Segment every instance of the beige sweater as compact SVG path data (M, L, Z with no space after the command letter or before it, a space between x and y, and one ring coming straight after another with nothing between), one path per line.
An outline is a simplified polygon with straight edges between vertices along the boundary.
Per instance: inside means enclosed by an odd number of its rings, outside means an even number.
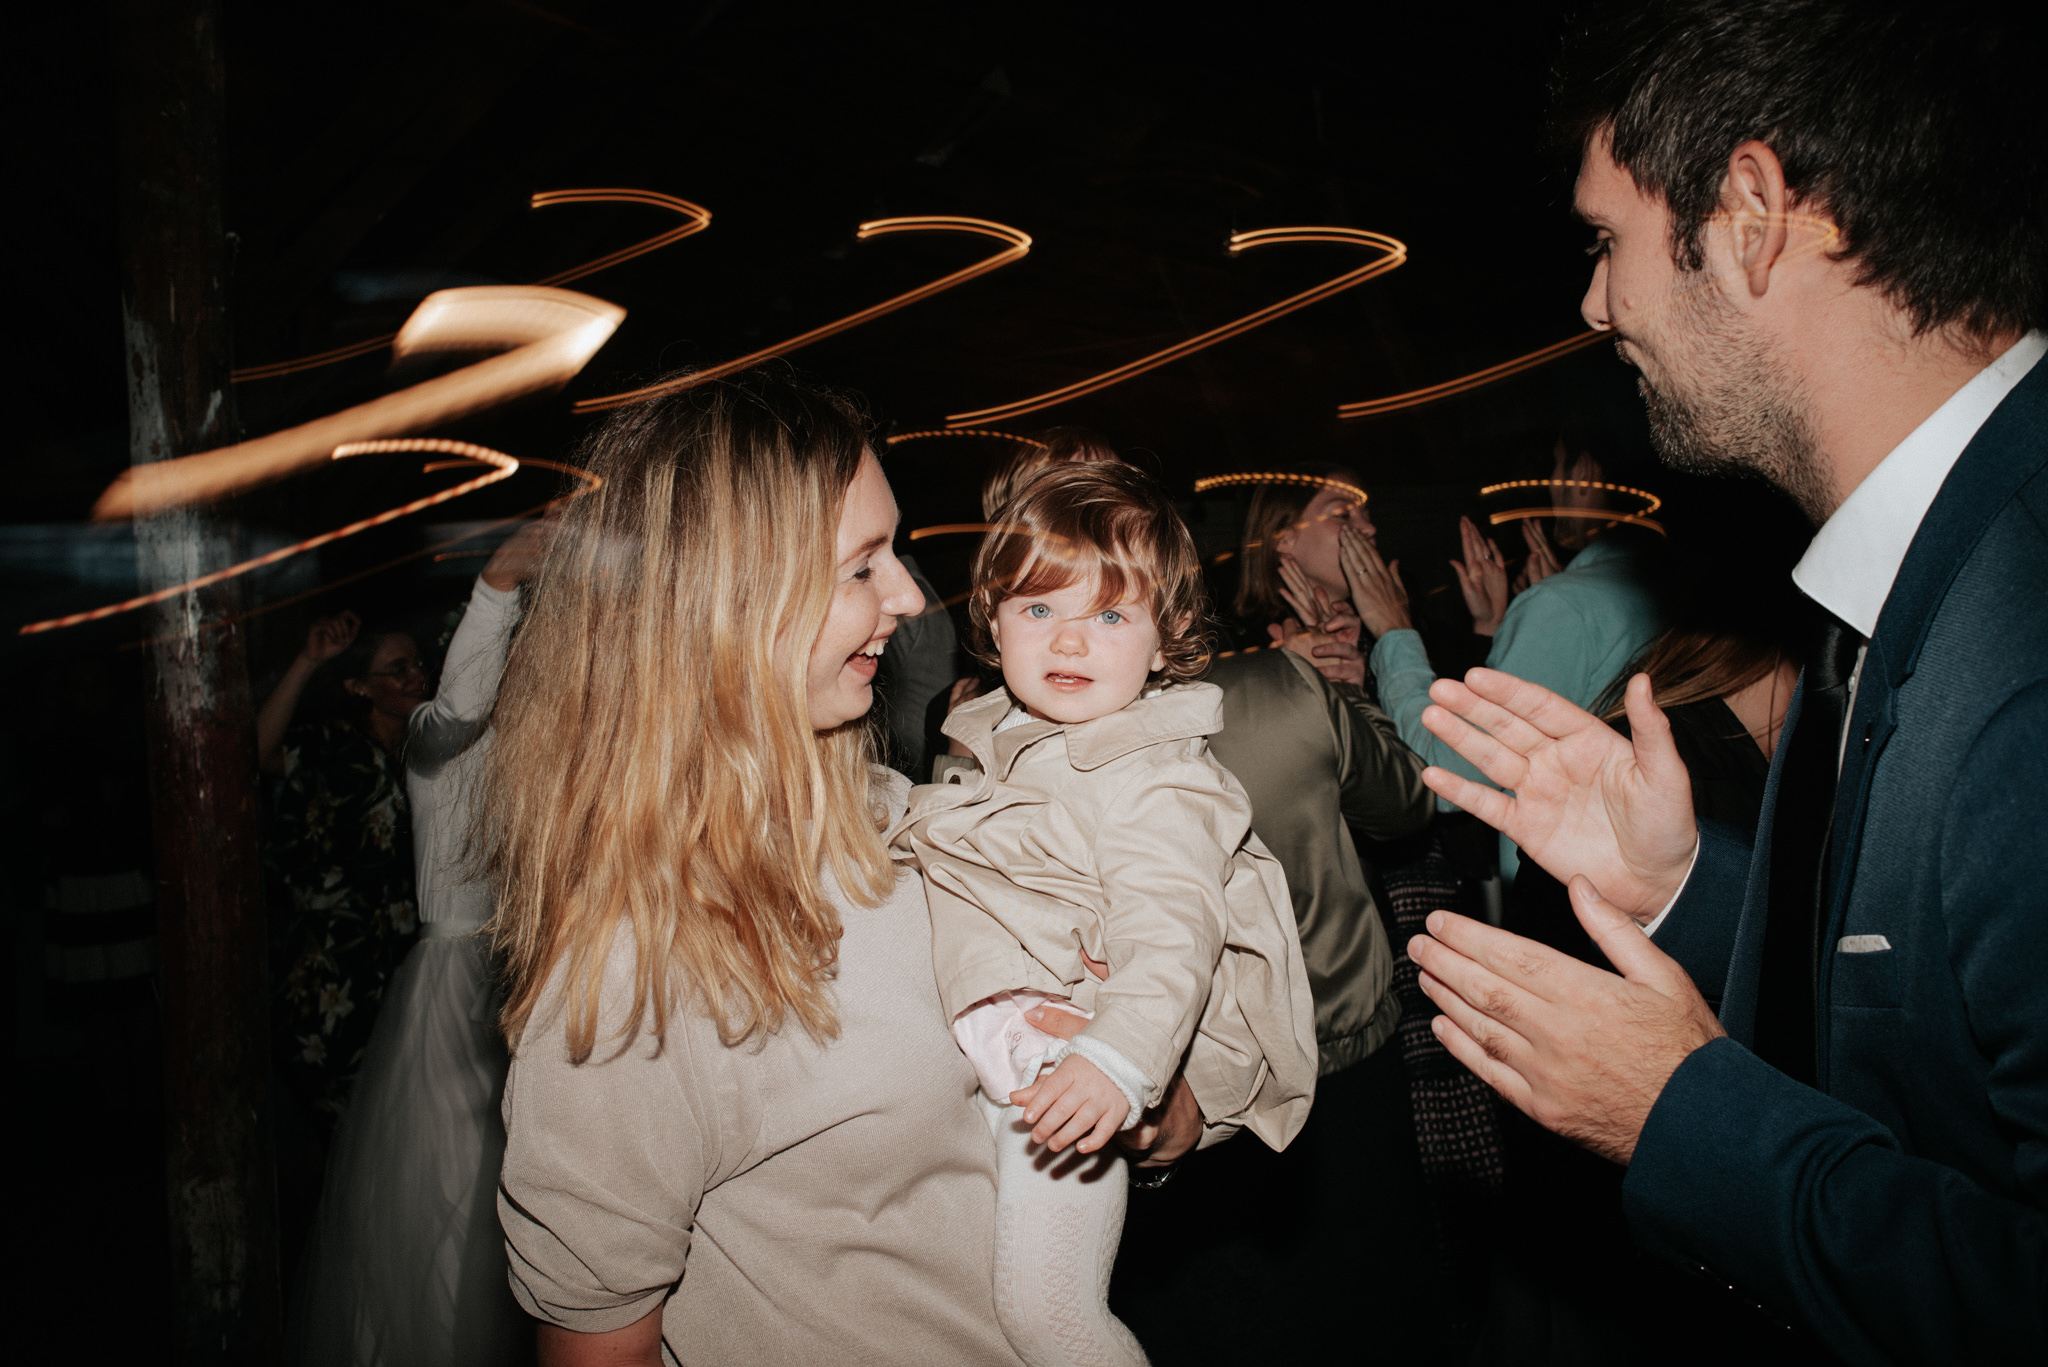
M578 1066L566 1059L559 982L551 986L513 1061L504 1104L508 1138L499 1203L516 1298L532 1316L585 1333L623 1327L661 1306L665 1362L983 1365L1013 1367L1018 1361L997 1327L993 1305L994 1157L987 1126L972 1102L977 1079L952 1041L933 984L929 924L919 880L907 873L880 907L861 908L834 894L845 925L834 992L842 1028L836 1041L821 1047L794 1026L760 1043L728 1049L701 1015L672 1015L662 1048L644 1035L622 1051L615 1041ZM622 936L603 982L606 1040L630 996L631 936Z
M1209 684L1171 686L1108 716L1072 726L1036 721L995 733L1013 703L1002 689L955 709L944 729L971 749L981 767L913 790L910 810L889 837L896 857L917 863L927 877L940 997L948 1019L992 993L1028 987L1068 996L1096 1013L1085 1032L1130 1059L1154 1085L1146 1104L1157 1104L1174 1073L1183 1070L1208 1123L1247 1126L1276 1149L1286 1145L1307 1115L1317 1073L1313 1007L1283 873L1250 830L1250 805L1239 783L1207 753L1206 736L1221 726L1221 693ZM1100 984L1083 967L1082 952L1111 966Z

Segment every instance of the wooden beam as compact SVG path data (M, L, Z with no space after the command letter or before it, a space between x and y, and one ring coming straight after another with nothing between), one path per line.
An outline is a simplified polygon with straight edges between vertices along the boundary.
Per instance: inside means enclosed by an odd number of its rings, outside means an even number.
M236 614L239 588L231 582L167 600L149 615L148 736L164 1021L168 1195L177 1309L176 1359L186 1363L271 1363L281 1356L281 1302L268 1078L266 961L256 831L254 733L242 631L219 625ZM231 442L236 438L220 195L223 72L219 0L122 0L119 10L122 101L121 263L132 464L143 465ZM157 514L137 523L138 568L145 589L166 588L233 561L234 531L215 511L186 508Z

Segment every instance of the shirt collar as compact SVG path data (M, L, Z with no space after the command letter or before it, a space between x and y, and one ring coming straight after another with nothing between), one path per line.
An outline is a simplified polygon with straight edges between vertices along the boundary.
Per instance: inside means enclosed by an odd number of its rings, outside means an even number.
M1856 487L1820 529L1792 574L1801 591L1867 638L1871 636L1916 531L1957 459L1981 426L2048 350L2048 334L2030 331L1935 410Z

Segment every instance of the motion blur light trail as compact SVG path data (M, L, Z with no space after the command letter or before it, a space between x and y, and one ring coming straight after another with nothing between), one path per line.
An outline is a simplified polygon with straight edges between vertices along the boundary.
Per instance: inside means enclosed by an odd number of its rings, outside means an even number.
M914 441L938 438L973 437L1005 440L1037 448L1042 451L1051 449L1047 443L1035 439L993 429L963 428L950 428L913 431L889 436L886 440L887 445L893 446Z
M245 562L107 607L27 625L22 635L76 625L142 607L244 573L507 479L520 465L514 458L470 443L399 435L482 410L527 393L558 387L579 372L616 329L625 310L593 297L551 287L513 286L446 290L427 296L401 331L394 346L400 355L475 351L510 345L515 349L374 401L251 442L129 469L104 492L92 512L96 521L132 518L266 484L332 459L371 452L415 450L453 454L499 467L493 472Z
M973 533L985 533L996 529L998 524L983 522L969 522L965 523L941 524L914 529L908 533L907 540L916 541L936 536Z
M601 411L669 392L687 389L763 361L788 354L945 291L1024 257L1032 246L1032 239L1020 230L988 220L953 216L911 216L874 220L858 225L858 240L904 232L962 232L994 238L1009 244L1001 251L970 266L841 319L725 363L642 388L578 401L572 410L578 413Z
M605 203L639 203L676 212L687 220L682 225L619 250L532 283L542 286L560 286L629 261L703 230L712 221L709 210L679 197L638 189L612 188L540 192L530 196L530 209L562 204ZM395 332L301 358L234 370L233 379L238 383L293 374L375 352L394 342L401 334Z
M1316 488L1333 487L1351 494L1360 506L1368 502L1368 495L1361 487L1341 479L1290 472L1244 472L1197 478L1193 487L1197 494L1220 488L1252 485L1289 484Z
M493 467L489 472L446 489L355 522L171 587L84 612L24 625L18 634L36 634L97 620L147 606L246 573L464 495L510 477L519 469L520 461L504 453L469 443L433 438L408 438L345 443L332 450L332 460L358 455L403 451L431 451L458 455Z
M562 204L611 203L637 203L670 210L684 216L687 221L679 226L609 254L533 282L542 286L561 286L624 263L686 238L708 227L712 216L708 210L687 200L653 191L618 188L603 189L563 190L535 193L530 200L530 207L535 209Z
M589 295L542 286L492 286L445 290L427 296L400 332L393 349L400 355L515 348L456 371L302 425L237 445L128 469L109 486L92 509L93 520L122 520L189 503L213 500L276 481L324 462L342 444L402 435L456 419L524 395L561 386L581 370L612 335L626 311Z
M1615 334L1612 320L1607 324L1483 370L1433 386L1379 398L1338 405L1339 418L1361 418L1421 405L1476 389L1552 361ZM1795 214L1743 215L1765 226L1783 225L1789 230L1799 230L1808 235L1796 245L1788 245L1785 255L1788 260L1816 253L1834 253L1840 245L1840 229L1834 224L1815 215ZM1714 287L1711 280L1704 278L1695 283L1673 289L1663 297L1633 311L1630 320L1667 311L1691 293ZM1726 221L1729 215L1716 215L1710 221Z
M1241 472L1197 478L1193 487L1197 495L1219 488L1280 484L1310 487L1319 490L1326 487L1336 488L1350 494L1355 501L1352 505L1332 508L1318 515L1313 521L1320 522L1347 516L1353 507L1363 507L1369 500L1364 488L1342 479L1291 472ZM1223 551L1209 560L1210 565L1221 564L1238 554L1237 549ZM1265 544L1258 539L1244 542L1242 549L1248 551ZM1292 524L1294 530L1304 530L1312 524L1305 519ZM1245 653L1258 648L1250 647Z
M584 482L581 488L464 532L458 536L424 546L313 587L232 616L202 624L199 633L223 629L328 592L418 558L432 556L439 561L438 552L534 517L595 491L604 483L601 478L579 467L541 458L518 458L519 469L544 468L574 476ZM422 473L451 468L465 468L479 463L471 458L427 463ZM121 648L142 648L170 638L145 638L123 644ZM489 549L475 554L490 555Z
M1489 525L1498 526L1512 521L1536 518L1565 518L1627 523L1644 527L1663 535L1664 527L1652 517L1663 505L1663 500L1650 491L1601 481L1564 479L1525 479L1484 486L1479 492L1482 498L1517 489L1539 489L1561 491L1573 489L1596 489L1619 493L1643 500L1644 506L1635 513L1624 513L1609 509L1552 505L1513 509L1488 514Z
M1583 333L1498 365L1437 385L1371 400L1340 404L1337 411L1340 418L1361 418L1421 405L1462 393L1505 379L1603 340L1607 334L1596 329Z
M1292 242L1329 242L1371 247L1382 253L1375 261L1258 311L1137 360L1068 386L1007 404L946 416L948 426L959 427L1016 417L1089 395L1257 328L1297 310L1398 268L1407 258L1407 245L1390 236L1365 230L1336 227L1267 228L1231 235L1228 250L1232 257L1256 247Z

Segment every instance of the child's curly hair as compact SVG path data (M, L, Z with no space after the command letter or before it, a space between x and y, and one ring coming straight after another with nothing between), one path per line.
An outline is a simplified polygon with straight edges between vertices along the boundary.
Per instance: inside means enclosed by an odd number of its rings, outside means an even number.
M1098 609L1123 601L1144 601L1157 627L1166 664L1160 676L1175 683L1196 680L1207 670L1211 657L1208 605L1198 555L1191 536L1157 482L1145 472L1114 461L1057 465L1030 479L998 513L973 562L970 616L974 629L970 648L976 659L993 668L1000 664L989 623L1004 599L1054 591L1091 577L1096 580Z

